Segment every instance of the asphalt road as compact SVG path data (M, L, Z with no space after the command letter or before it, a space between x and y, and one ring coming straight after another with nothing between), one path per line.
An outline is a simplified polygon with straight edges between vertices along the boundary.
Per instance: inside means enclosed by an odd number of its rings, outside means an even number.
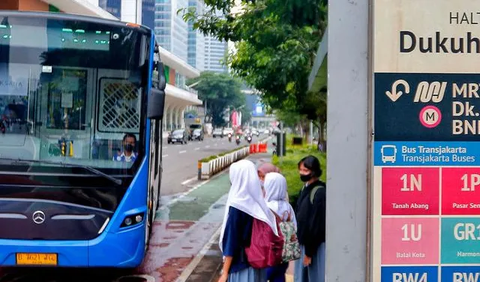
M248 145L247 141L243 138L240 145L236 145L235 141L232 137L232 143L229 142L227 137L219 138L205 137L204 141L191 141L184 145L180 144L168 144L164 138L163 153L163 168L161 192L161 196L169 196L187 191L191 187L198 183L196 179L198 173L197 162L201 159L216 154L232 150L238 147ZM267 137L265 134L258 137L254 137L252 142L256 142L259 140Z

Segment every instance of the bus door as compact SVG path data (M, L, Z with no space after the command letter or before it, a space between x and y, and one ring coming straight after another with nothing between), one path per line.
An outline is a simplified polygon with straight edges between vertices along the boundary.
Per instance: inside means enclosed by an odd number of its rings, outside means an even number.
M92 149L90 140L93 135L92 120L92 112L95 89L93 70L74 68L52 67L47 68L43 67L42 73L40 77L41 88L37 95L36 112L37 127L35 131L41 139L40 159L45 159L56 157L68 157L86 159L90 159Z

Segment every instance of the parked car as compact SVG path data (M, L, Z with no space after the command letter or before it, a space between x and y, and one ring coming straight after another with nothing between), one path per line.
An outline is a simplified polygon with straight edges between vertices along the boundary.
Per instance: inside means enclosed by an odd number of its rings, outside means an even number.
M224 131L220 128L218 128L214 130L212 134L213 138L219 137L222 138L224 137Z
M202 130L203 129L194 129L192 135L192 140L194 140L203 141L204 139L204 134Z
M260 134L260 132L255 128L252 129L252 134L257 136L257 138Z
M167 140L168 144L176 143L178 142L182 144L187 144L189 139L189 133L184 129L179 129L175 130L169 135Z

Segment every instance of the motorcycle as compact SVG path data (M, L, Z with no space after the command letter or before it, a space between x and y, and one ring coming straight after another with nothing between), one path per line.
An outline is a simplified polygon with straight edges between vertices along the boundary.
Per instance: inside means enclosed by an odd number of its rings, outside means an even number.
M236 144L239 145L241 141L240 138L240 136L237 136L236 139Z
M233 141L231 140L232 138L232 133L231 135L229 132L228 137L229 142Z
M247 137L247 142L250 144L252 140L252 137L250 136Z

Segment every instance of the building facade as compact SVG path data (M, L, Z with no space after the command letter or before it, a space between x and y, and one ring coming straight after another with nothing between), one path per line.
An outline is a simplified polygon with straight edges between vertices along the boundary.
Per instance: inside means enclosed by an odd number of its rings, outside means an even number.
M188 61L188 24L183 19L181 13L177 13L179 9L188 8L188 0L157 0L155 3L154 26L153 27L157 36L158 43L165 49L169 51L183 60Z
M205 70L205 36L200 32L193 29L193 22L188 22L188 63L192 66L201 71ZM203 14L205 10L205 5L203 0L189 0L189 8L194 8L198 14Z
M210 71L223 73L228 72L228 68L226 64L225 65L228 54L228 43L224 41L221 41L216 38L208 35L205 39L205 70Z

